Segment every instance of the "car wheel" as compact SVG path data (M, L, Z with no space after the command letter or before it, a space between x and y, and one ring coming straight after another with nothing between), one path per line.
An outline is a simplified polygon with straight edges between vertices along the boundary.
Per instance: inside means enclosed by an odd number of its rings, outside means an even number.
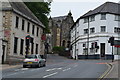
M44 68L46 65L47 64L44 64Z
M23 68L26 68L26 65L23 65Z
M44 66L45 68L46 64L45 62L43 66Z
M41 67L41 63L39 63L38 66L39 69Z

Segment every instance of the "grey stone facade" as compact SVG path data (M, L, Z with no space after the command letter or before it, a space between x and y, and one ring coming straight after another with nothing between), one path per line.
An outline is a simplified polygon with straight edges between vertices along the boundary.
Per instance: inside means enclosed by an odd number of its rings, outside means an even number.
M27 7L23 2L4 2L3 4L2 2L2 7L0 11L1 14L2 12L1 20L2 18L2 30L3 34L2 39L2 45L0 45L3 49L2 56L2 63L5 63L14 64L22 62L26 54L26 41L25 37L28 35L30 35L33 39L33 43L30 43L29 49L29 53L27 54L37 54L44 55L44 41L41 40L41 35L42 37L44 27L45 27L37 18Z
M52 47L56 46L60 46L69 47L70 41L70 29L74 22L72 15L72 13L70 12L65 16L53 17L52 19L50 16L49 21L49 26L51 33L51 41Z

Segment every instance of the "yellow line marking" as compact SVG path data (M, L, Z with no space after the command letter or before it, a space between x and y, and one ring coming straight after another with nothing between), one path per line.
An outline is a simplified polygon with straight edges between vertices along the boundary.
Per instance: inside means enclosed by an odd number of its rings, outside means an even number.
M110 70L104 77L108 76L113 69L114 67L114 65L112 65L112 68Z
M111 70L111 66L107 63L106 63L108 67L108 69L100 76L98 80L101 80L109 74L109 73L113 68Z

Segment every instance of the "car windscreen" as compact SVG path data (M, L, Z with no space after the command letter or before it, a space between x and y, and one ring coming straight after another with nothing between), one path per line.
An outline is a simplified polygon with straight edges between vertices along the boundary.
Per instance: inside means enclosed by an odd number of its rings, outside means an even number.
M26 55L25 58L29 58L29 59L33 58L37 58L37 56L35 55Z

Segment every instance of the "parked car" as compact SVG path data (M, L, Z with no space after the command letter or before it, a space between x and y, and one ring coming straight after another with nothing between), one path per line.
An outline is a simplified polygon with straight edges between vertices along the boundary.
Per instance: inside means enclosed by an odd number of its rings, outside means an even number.
M24 68L28 66L33 67L33 66L36 67L46 66L46 60L41 58L42 57L38 54L33 54L31 55L26 55L24 61L23 62L23 66Z

